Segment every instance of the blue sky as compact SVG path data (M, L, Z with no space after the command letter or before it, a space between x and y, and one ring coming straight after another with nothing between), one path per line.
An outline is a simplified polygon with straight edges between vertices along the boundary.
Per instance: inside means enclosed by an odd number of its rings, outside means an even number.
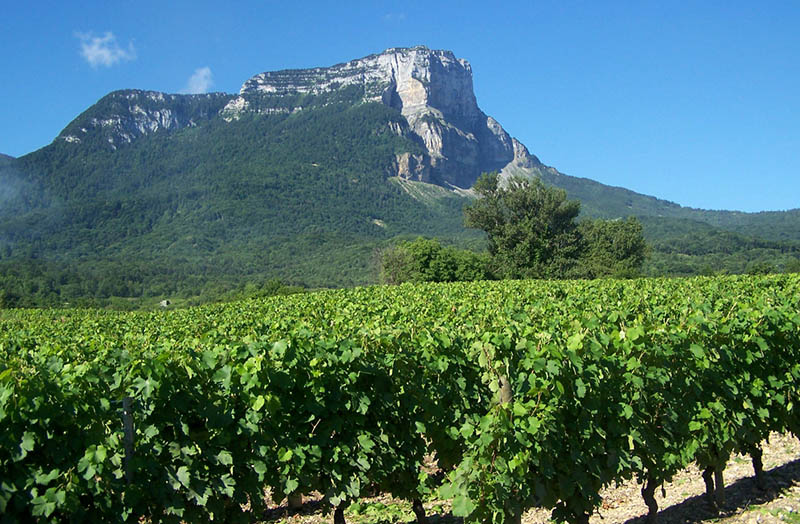
M546 163L569 175L589 178L695 207L752 211L800 208L800 1L605 1L447 2L326 2L244 1L232 3L193 1L34 2L5 3L0 21L0 152L19 156L45 146L77 115L112 89L137 88L170 92L209 91L236 92L246 79L261 71L331 65L391 48L423 44L436 49L449 49L472 64L477 103Z

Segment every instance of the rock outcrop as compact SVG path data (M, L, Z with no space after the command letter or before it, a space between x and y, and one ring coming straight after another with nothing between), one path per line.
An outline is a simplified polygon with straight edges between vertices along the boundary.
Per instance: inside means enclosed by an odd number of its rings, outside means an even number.
M216 117L224 105L231 99L231 95L219 93L192 95L165 94L160 92L136 90L123 90L110 93L76 119L60 133L58 139L71 143L81 143L87 140L99 140L106 143L112 150L139 137L161 131L174 131L182 128L194 126L203 121Z
M392 122L389 127L394 133L411 139L424 148L424 153L402 153L395 155L392 174L410 180L430 182L447 187L469 188L483 171L500 171L503 175L535 173L541 164L524 146L510 136L497 121L480 110L473 89L472 68L466 60L456 58L451 51L430 49L420 46L411 48L392 48L381 53L329 67L259 73L245 82L237 95L218 93L199 95L179 95L137 90L111 92L74 121L57 138L75 145L87 141L114 149L139 137L162 131L174 131L220 117L229 123L249 114L285 114L336 102L354 103L377 102L398 109L406 122Z
M406 152L395 156L395 160L393 163L393 174L402 178L409 180L431 183L431 172L428 155L418 155Z
M501 171L512 164L517 167L538 163L521 144L512 139L497 121L483 113L479 108L474 94L471 67L466 60L456 58L451 51L430 49L419 46L411 48L392 48L378 54L325 68L263 72L243 83L239 96L230 101L223 112L226 119L238 118L243 112L264 112L258 102L260 97L311 95L322 95L353 86L360 88L364 102L379 102L399 110L406 119L412 133L426 148L425 158L413 158L408 155L398 155L396 162L398 176L465 188L471 186L482 171Z

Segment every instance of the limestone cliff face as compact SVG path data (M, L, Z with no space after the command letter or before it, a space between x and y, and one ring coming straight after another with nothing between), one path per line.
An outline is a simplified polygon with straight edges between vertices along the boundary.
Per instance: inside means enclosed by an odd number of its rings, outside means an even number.
M397 109L406 120L388 124L394 133L409 138L424 147L424 154L399 153L394 160L391 174L408 179L429 182L448 187L469 188L482 172L497 170L506 175L535 173L541 164L524 146L510 136L497 121L480 110L473 91L472 68L466 60L456 58L451 51L430 49L420 46L411 48L393 48L380 53L330 67L260 73L245 82L237 95L218 93L195 95L180 95L138 90L127 90L110 93L68 125L57 139L74 144L89 143L115 149L140 137L158 132L170 132L217 118L230 122L248 114L269 114L290 113L334 102L354 103L377 102Z
M230 100L231 96L219 93L196 95L176 95L152 91L132 90L123 90L110 93L76 119L60 133L58 139L71 143L81 143L85 141L99 141L112 149L131 142L139 137L159 131L174 131L182 128L194 126L201 122L217 116L222 107Z
M405 179L429 183L432 182L430 166L426 156L412 154L408 152L396 155L393 167L394 174Z
M527 149L514 146L515 142L497 121L483 113L479 108L474 94L471 67L466 60L456 58L451 51L429 49L423 46L409 48L392 48L381 53L330 67L260 73L245 82L238 97L231 100L222 111L223 117L230 120L246 112L260 112L258 97L305 94L320 95L355 85L363 91L363 101L376 101L397 109L406 119L412 135L424 145L427 153L423 159L398 154L396 174L402 177L435 182L464 188L471 186L481 172L504 169L512 163L534 162L533 157L525 157Z

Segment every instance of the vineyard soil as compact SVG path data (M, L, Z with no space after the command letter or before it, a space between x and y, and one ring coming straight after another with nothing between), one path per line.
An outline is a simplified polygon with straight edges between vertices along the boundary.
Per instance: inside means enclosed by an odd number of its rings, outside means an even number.
M730 460L725 471L727 505L720 514L713 514L704 497L705 487L699 470L694 466L680 473L669 483L664 485L664 492L657 490L657 499L660 509L659 524L715 523L720 524L756 524L800 523L800 442L794 436L773 434L769 442L764 444L764 467L767 474L766 490L758 490L755 484L752 467L749 457L737 455ZM611 486L603 492L603 503L599 513L591 518L591 524L645 524L647 509L640 495L642 485L632 480L617 486ZM410 503L383 495L369 499L345 513L348 523L359 524L415 523ZM307 498L303 509L296 513L289 512L284 500L282 505L274 505L263 524L319 524L331 522L332 517L323 515L320 498ZM448 501L430 501L424 504L431 524L460 524L462 519L450 516ZM534 509L523 515L522 524L550 524L549 510Z

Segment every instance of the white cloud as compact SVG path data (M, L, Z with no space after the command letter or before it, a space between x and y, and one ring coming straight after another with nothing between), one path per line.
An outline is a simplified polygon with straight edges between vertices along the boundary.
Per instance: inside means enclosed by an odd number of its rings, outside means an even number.
M121 48L117 42L115 35L110 32L106 32L101 36L94 36L92 32L86 33L81 33L77 32L75 36L81 40L81 54L93 68L100 66L110 67L122 61L133 60L136 58L136 51L131 41L126 49Z
M187 94L202 94L207 92L214 85L212 72L210 68L206 66L206 67L197 68L188 80L185 88L180 91L180 93Z
M403 11L398 13L388 13L382 16L385 22L401 22L406 19L406 15Z

